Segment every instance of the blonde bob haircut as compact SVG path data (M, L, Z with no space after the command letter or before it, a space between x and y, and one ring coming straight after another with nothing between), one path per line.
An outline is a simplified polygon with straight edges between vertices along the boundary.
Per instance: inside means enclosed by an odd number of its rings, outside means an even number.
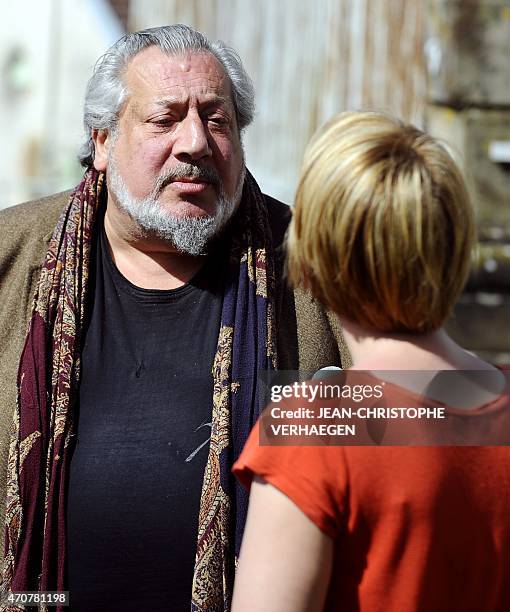
M441 144L412 125L405 124L389 116L373 112L348 112L336 116L315 135L306 150L297 193L294 213L287 240L288 250L287 273L292 284L307 289L330 310L365 328L390 333L426 333L439 328L450 313L466 282L475 235L474 214L463 178L451 156Z

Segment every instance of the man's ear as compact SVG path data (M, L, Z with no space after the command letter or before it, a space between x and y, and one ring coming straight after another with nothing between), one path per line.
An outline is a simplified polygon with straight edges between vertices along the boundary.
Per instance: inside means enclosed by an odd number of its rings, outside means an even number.
M103 130L92 130L92 139L94 143L94 147L95 151L93 164L96 170L101 171L105 171L107 167L108 157L109 131L105 129Z

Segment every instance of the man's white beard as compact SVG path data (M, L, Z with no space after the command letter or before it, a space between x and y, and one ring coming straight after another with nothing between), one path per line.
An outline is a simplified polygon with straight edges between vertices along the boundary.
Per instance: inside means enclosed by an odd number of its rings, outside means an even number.
M218 235L233 215L241 198L246 170L244 164L235 195L231 198L227 197L221 185L215 212L211 215L197 217L191 216L176 217L162 206L158 199L163 177L159 179L150 195L142 199L135 198L130 192L124 180L118 172L114 161L110 159L107 166L108 188L114 197L120 209L127 213L138 225L143 234L154 235L167 241L182 253L196 256L206 254L208 245L212 238ZM193 176L199 174L195 165L182 163L178 167L177 173L181 176Z

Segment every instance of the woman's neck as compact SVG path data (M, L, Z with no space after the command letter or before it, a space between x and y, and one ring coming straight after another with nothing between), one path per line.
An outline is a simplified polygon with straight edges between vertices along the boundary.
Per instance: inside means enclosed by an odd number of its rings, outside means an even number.
M453 341L443 329L426 334L383 334L365 330L349 321L342 320L344 336L351 353L354 370L368 370L376 373L378 378L391 382L416 394L429 396L448 405L466 409L473 409L493 401L500 395L506 385L506 377L493 366L465 350ZM479 377L479 371L486 371L489 376ZM477 371L477 376L470 375L465 371ZM457 371L450 374L445 376L444 370Z
M342 319L344 336L353 360L353 369L368 370L441 370L457 369L462 370L483 370L495 368L474 355L465 350L453 341L442 328L427 334L385 334L374 331L367 331L356 324Z

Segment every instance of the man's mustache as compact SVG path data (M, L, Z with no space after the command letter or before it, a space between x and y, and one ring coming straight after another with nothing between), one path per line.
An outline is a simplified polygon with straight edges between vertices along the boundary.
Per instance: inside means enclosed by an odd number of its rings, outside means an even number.
M219 185L221 181L219 176L215 169L198 163L192 164L181 162L179 164L167 170L159 176L156 182L154 192L159 195L163 189L174 181L184 179L201 180L215 185Z

